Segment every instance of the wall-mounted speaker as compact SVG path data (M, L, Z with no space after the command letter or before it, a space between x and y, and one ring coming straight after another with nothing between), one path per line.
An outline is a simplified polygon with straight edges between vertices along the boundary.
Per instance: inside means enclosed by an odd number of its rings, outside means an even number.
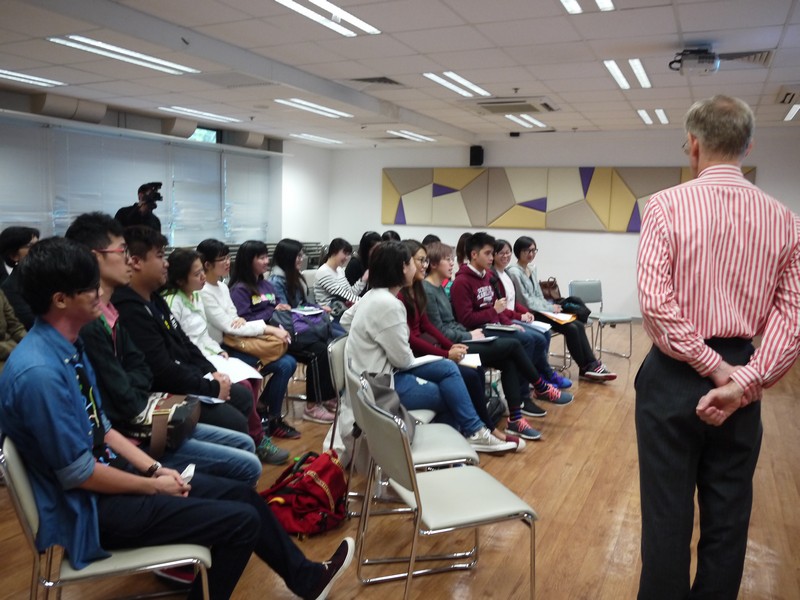
M474 145L470 147L470 166L482 166L484 159L484 150L482 146L478 145Z

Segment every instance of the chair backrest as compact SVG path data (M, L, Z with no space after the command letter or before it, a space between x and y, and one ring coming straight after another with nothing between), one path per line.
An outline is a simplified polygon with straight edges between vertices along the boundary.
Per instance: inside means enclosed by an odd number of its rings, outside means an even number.
M340 399L346 388L346 377L345 348L348 336L346 335L335 339L328 344L328 357L333 387Z
M315 268L311 269L304 269L300 272L305 280L308 287L308 293L307 295L310 302L315 303L316 301L315 290L315 286L317 275L318 269Z
M8 436L2 436L2 445L0 449L0 466L11 500L24 534L32 550L37 554L35 539L38 532L39 518L35 497L25 466L16 446Z
M392 479L405 488L416 493L416 481L414 467L408 439L402 419L395 417L377 406L365 401L363 386L367 384L362 381L362 388L353 400L354 405L359 405L357 416L359 425L366 435L366 439L370 454L377 465Z
M602 312L602 288L600 280L574 280L569 282L569 295L579 297L586 303L600 303Z

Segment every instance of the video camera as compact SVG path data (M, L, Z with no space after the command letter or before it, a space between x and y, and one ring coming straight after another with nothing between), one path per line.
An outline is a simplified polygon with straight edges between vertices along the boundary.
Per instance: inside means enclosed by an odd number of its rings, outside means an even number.
M155 208L157 202L162 201L163 197L159 191L163 185L162 182L152 182L141 185L138 190L138 193L142 195L142 199L152 208Z

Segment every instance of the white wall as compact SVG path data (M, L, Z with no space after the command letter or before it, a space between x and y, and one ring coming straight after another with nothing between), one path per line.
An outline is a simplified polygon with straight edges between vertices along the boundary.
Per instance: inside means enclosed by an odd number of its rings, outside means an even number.
M330 237L329 213L331 168L333 152L326 149L320 149L306 145L286 142L284 146L285 157L283 158L281 215L280 228L270 227L268 235L269 241L275 241L287 237L305 241L329 241Z
M468 165L468 147L437 148L421 146L412 148L330 151L330 176L325 191L330 208L324 210L314 201L315 212L284 197L284 222L296 224L307 240L316 235L324 241L336 236L343 236L356 244L364 230L384 231L391 226L381 224L381 170L386 167L462 167ZM485 166L682 166L687 163L681 149L684 138L679 130L647 132L597 133L552 133L523 135L519 138L485 143ZM564 293L571 279L600 278L603 282L607 310L639 314L635 285L635 265L638 235L630 234L492 229L491 234L514 241L520 234L532 235L541 249L537 259L540 277L557 276ZM757 130L757 143L746 164L758 167L757 183L800 214L800 174L796 153L800 137L797 128ZM313 171L327 162L321 157L308 154L296 144L287 151L296 153L291 169L284 171L284 178L297 177L302 181L320 176ZM404 237L420 239L427 233L436 233L446 242L454 244L463 229L446 227L392 226Z

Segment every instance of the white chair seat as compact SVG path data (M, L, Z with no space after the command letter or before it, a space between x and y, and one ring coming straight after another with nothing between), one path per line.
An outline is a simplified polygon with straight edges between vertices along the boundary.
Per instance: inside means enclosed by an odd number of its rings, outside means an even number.
M414 410L408 410L409 414L419 423L427 424L432 422L436 415L435 411L428 409L416 409Z
M521 518L525 515L533 515L533 519L539 519L534 510L526 503L493 477L478 467L463 466L465 467L417 473L416 477L422 506L421 519L427 528L434 531L460 527L465 525L474 526L482 521L489 522L506 519L518 512ZM414 493L389 479L393 489L410 507L416 508Z
M414 440L411 446L412 459L415 466L428 466L438 464L451 464L462 461L474 464L479 464L479 457L466 439L457 431L447 424L429 423L415 428Z
M66 560L61 564L60 577L65 582L71 582L93 577L139 571L171 567L175 563L181 563L191 559L197 560L207 565L211 565L211 554L208 548L201 546L189 544L174 544L162 546L156 546L132 549L114 550L110 557L93 562L83 569L74 570Z

